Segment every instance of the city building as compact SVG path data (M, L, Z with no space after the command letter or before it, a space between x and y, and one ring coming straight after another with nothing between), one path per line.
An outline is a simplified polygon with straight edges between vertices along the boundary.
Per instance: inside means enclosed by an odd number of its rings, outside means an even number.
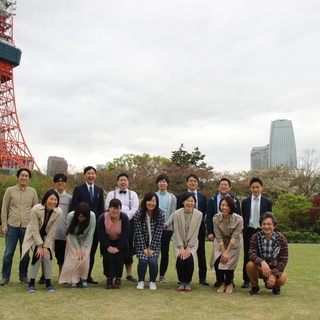
M251 170L255 170L259 169L268 168L269 166L269 145L265 146L257 147L253 147L252 149L251 152Z
M270 138L269 143L270 148L269 153L269 167L276 167L280 166L290 168L297 168L297 160L296 147L294 133L292 124L291 120L282 119L280 120L276 120L271 122Z
M68 164L66 160L64 158L55 156L51 156L48 158L47 165L47 175L49 176L53 176L58 173L62 173L67 174L68 170Z

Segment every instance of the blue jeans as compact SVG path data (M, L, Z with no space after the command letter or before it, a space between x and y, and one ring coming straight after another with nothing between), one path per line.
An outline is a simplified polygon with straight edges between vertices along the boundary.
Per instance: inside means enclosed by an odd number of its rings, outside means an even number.
M137 269L139 281L145 281L145 276L147 268L148 264L149 265L150 281L151 282L156 282L156 278L158 273L158 257L149 257L147 260L143 259L139 259L138 267Z
M5 242L6 246L3 258L2 277L8 279L10 278L13 258L17 244L19 239L20 257L21 253L22 245L23 241L26 230L26 228L14 227L8 225L8 233L5 237ZM20 262L19 267L19 278L27 277L29 261L30 259L28 251Z

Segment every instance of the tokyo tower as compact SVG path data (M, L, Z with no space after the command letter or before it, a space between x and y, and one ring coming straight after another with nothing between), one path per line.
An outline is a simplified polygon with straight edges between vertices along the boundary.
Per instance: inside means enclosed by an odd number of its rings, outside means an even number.
M25 168L34 169L34 165L40 171L25 142L19 123L16 107L14 91L13 68L20 64L21 50L15 47L13 37L13 17L16 3L8 0L0 0L0 167L5 168Z

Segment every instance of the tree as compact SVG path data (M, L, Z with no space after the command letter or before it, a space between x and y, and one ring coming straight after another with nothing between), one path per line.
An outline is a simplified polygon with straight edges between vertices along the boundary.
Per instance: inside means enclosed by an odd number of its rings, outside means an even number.
M306 197L299 195L288 194L284 194L279 196L275 203L273 207L273 211L277 218L279 223L279 227L285 230L296 231L300 231L309 230L311 226L309 218L309 212L312 207L312 203Z

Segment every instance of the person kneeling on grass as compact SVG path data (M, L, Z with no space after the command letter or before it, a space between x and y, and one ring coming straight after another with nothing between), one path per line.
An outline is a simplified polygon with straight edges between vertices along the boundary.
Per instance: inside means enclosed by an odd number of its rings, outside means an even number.
M288 260L288 246L287 239L280 233L275 231L277 221L272 212L265 212L260 218L259 222L262 230L253 235L250 242L249 253L249 261L246 266L248 275L249 276L252 288L249 294L254 295L260 293L260 289L258 285L258 278L263 279L267 288L273 290L273 294L278 295L282 294L280 289L286 282L287 276L284 271Z

